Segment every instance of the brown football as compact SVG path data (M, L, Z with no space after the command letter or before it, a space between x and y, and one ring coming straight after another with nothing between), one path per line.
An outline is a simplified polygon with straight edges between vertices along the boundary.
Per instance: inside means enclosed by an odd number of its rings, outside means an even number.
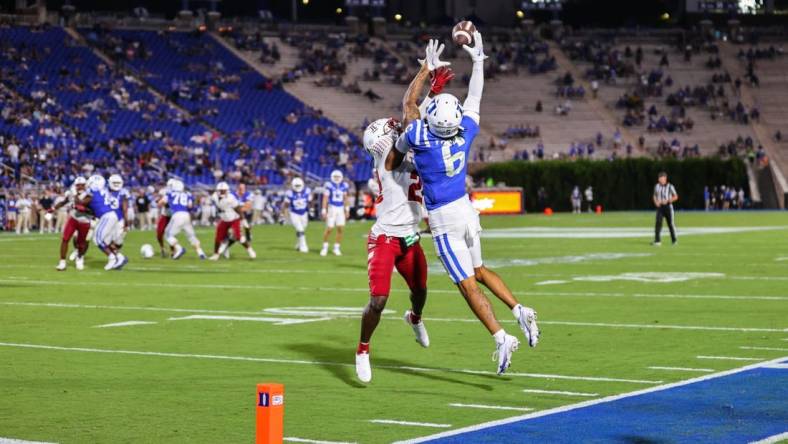
M457 23L452 30L452 38L455 43L459 46L466 45L472 45L473 41L473 35L476 30L474 25L471 21L462 21Z

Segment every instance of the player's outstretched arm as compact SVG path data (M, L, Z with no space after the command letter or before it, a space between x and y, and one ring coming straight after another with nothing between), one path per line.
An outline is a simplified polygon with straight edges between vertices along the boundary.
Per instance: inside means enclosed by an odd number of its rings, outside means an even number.
M482 35L477 30L474 34L474 46L463 45L463 49L469 54L473 62L473 67L468 89L468 94L463 105L464 112L478 123L480 119L480 104L482 96L484 83L484 61L487 57L484 53Z

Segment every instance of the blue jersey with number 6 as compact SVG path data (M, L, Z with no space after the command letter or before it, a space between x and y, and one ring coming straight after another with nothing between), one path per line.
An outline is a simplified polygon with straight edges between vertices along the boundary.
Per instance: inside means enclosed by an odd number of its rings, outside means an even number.
M465 180L467 172L467 160L472 143L479 131L479 126L477 122L468 116L463 116L458 134L454 138L444 139L440 138L429 132L425 121L419 120L411 122L405 131L404 136L409 146L413 149L416 169L423 182L423 194L427 210L433 210L466 196Z
M189 212L190 208L192 205L192 195L188 192L169 192L167 196L167 203L173 215L177 212Z

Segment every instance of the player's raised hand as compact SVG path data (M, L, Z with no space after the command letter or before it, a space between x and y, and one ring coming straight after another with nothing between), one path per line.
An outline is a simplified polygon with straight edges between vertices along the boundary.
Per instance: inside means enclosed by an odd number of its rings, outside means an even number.
M429 71L433 71L439 68L450 65L450 62L442 61L440 60L440 56L444 50L445 45L440 43L435 39L431 39L428 43L425 49L425 59L418 60L421 65L426 64Z
M475 31L473 38L474 46L463 45L463 49L469 54L473 62L481 62L488 58L484 53L482 36L479 31Z
M445 66L443 66L431 72L430 89L430 93L434 95L440 94L444 88L455 76L455 75L451 69Z

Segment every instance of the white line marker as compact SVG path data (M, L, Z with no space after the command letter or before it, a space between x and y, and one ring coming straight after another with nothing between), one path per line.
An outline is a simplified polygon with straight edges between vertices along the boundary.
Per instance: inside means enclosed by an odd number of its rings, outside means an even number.
M400 425L409 426L426 427L437 428L448 428L452 426L451 424L441 424L437 423L417 422L405 421L382 419L374 419L367 422L382 424Z
M762 363L754 364L713 374L705 375L690 379L635 391L582 402L527 414L479 424L404 441L400 441L394 444L414 444L480 430L488 428L569 411L600 404L611 402L644 394L662 391L703 381L722 377L778 363L788 358L787 356Z
M788 348L772 347L750 346L741 346L740 349L749 350L755 350L774 351L788 351Z
M305 443L316 444L357 444L354 442L337 441L333 441L315 440L302 438L292 437L284 437L282 441L289 442Z
M447 404L452 407L465 408L485 409L496 410L521 411L525 412L534 410L533 408L521 407L516 407L493 405L471 404L453 403Z
M522 391L526 393L545 394L550 394L571 396L586 397L595 397L600 395L597 393L585 393L581 392L559 391L547 390L533 389L523 389Z
M171 321L186 320L215 320L244 321L267 322L277 325L286 325L299 324L322 321L328 320L332 319L327 317L319 318L290 318L278 317L279 318L268 317L230 316L222 315L191 315L189 316L167 318Z
M714 369L700 368L675 367L652 366L649 366L648 369L656 370L675 371L701 372L706 373L714 372Z
M73 347L67 347L47 345L0 342L0 346L22 348L94 353L123 354L132 355L166 357L204 359L257 362L310 365L352 367L356 364L340 362L300 360L219 355L159 352ZM575 380L605 382L619 382L639 384L658 384L663 381L657 381L602 377L523 373L507 372L506 376L552 379ZM376 365L376 368L402 370L407 370L413 372L438 372L489 375L497 375L496 371L489 371L465 369L439 368L430 368L406 366Z
M772 444L780 442L784 440L788 439L788 431L782 433L768 437L758 441L754 441L748 444Z
M94 326L93 328L103 328L122 327L126 326L145 325L155 324L158 322L146 321L137 321L134 320L130 321L126 321L122 322L99 325Z
M0 444L55 444L57 443L52 443L36 441L32 441L24 440L9 438L4 438L0 437Z
M539 323L546 325L563 325L585 327L618 328L641 328L687 330L710 331L770 332L788 332L788 329L749 327L699 326L661 324L635 324L601 323L566 321L554 321L546 320ZM36 306L56 308L94 309L166 312L175 312L238 315L259 315L260 311L236 311L200 309L152 307L119 306L97 305L85 305L65 303L22 302L6 301L0 301L0 305L23 306ZM479 320L468 318L438 318L426 317L425 320L439 322L462 322L475 323ZM346 317L357 317L359 314L351 314L343 315L338 313L334 316L332 313L331 318ZM400 317L384 317L382 319L402 322ZM274 308L264 310L266 314L277 314ZM290 315L295 315L294 307L289 307ZM515 320L501 320L505 323L515 323Z
M744 361L763 361L767 359L765 358L743 357L714 356L699 355L695 357L698 359L717 360L723 360Z
M779 364L775 364L765 365L764 368L774 369L787 370L788 370L788 363L783 363Z

